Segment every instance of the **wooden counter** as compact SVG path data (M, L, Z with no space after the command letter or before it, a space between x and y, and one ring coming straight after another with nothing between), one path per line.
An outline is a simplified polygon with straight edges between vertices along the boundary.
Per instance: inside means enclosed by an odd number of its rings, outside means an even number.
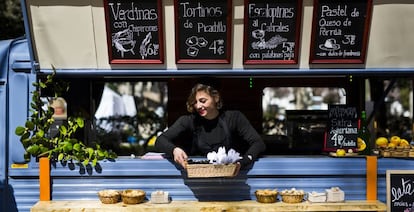
M103 204L99 201L76 200L78 201L40 201L31 208L31 212L83 212L138 212L149 211L174 212L178 211L182 212L205 211L217 212L246 211L264 212L297 211L379 211L386 211L386 204L379 201L348 201L341 203L311 203L305 202L294 204L279 202L267 204L257 202L252 200L228 202L210 202L188 201L173 201L168 204L153 204L148 201L140 204L132 205L127 205L122 203L112 204Z

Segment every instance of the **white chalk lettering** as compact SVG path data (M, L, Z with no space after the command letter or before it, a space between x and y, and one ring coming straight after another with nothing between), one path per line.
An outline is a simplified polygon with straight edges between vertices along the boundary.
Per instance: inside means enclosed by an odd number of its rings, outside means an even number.
M132 1L129 9L120 9L121 3L117 3L115 7L113 3L109 3L111 10L113 16L116 21L121 20L119 21L128 20L156 20L158 17L158 13L157 15L156 9L140 9L134 5L134 1L133 3Z
M183 17L186 18L194 18L198 17L202 18L215 17L221 17L223 14L222 8L220 7L208 7L204 6L199 2L196 7L191 7L189 6L190 2L179 3L183 10Z

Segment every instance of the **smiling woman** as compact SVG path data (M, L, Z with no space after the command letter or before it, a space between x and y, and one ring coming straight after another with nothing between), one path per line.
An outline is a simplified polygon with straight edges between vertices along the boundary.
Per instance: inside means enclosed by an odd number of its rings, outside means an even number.
M173 160L185 168L188 157L187 154L204 156L213 151L217 151L224 146L226 150L234 149L242 155L240 162L242 169L251 165L265 149L265 144L260 136L242 112L235 110L224 110L220 93L218 89L219 85L216 80L208 79L202 79L192 88L186 104L189 114L180 116L174 124L170 126L168 130L164 132L157 138L156 145L157 150L165 153L173 158ZM181 145L176 145L173 141L185 133L192 134L191 139Z

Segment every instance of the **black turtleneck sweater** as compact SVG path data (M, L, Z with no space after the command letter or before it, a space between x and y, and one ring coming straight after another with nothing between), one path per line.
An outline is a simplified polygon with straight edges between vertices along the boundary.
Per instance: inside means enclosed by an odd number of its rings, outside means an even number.
M241 154L245 163L249 163L249 160L246 161L247 156L250 155L253 162L265 148L265 144L260 136L247 119L240 111L222 111L218 117L212 120L205 119L196 114L184 115L178 118L177 121L158 137L155 143L155 147L157 151L166 153L170 156L172 156L173 149L178 146L182 148L190 155L199 155L206 156L208 152L215 151L221 146L225 146L227 152L231 147Z

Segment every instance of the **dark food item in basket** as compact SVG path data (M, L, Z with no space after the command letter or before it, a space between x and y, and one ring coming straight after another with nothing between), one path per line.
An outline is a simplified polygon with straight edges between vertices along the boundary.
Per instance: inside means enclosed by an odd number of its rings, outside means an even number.
M208 160L196 160L191 159L187 160L187 163L190 164L210 164L210 161Z

